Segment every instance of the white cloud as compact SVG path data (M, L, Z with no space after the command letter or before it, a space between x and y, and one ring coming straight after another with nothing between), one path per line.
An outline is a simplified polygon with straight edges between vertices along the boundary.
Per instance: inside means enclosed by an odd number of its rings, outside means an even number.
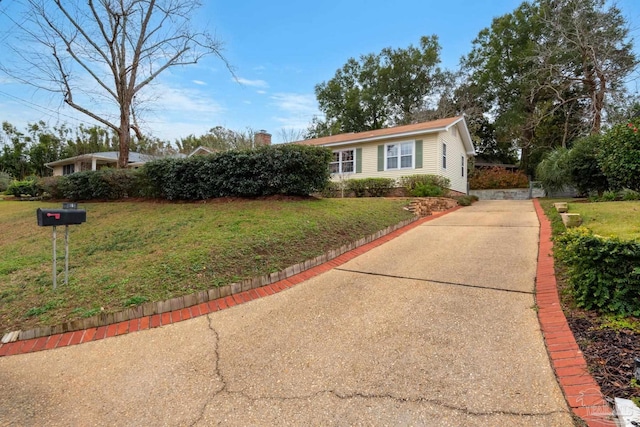
M320 114L314 94L282 93L276 93L270 97L273 105L277 107L283 114L274 118L278 122L282 123L282 127L293 129L306 129L308 125L313 117Z
M197 85L199 85L206 86L207 84L206 82L199 80L192 80L193 83Z
M267 93L267 91L263 90L259 90L255 92L258 92L256 93L263 95Z
M269 87L268 83L266 81L258 79L256 80L252 80L240 77L237 77L237 82L244 85L254 87L258 87L265 88Z

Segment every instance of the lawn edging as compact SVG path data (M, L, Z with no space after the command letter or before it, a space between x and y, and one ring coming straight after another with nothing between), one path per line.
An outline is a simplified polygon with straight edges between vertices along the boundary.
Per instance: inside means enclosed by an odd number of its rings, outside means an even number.
M551 223L545 215L538 199L534 199L534 204L540 225L539 240L539 249L536 276L536 301L539 321L550 360L567 402L574 414L586 422L589 427L616 426L612 410L602 394L599 386L588 371L587 364L564 315L560 301L555 274Z
M309 260L296 264L278 272L207 290L159 302L148 302L136 307L115 313L103 314L58 325L5 333L0 342L0 357L5 356L28 353L82 343L142 330L158 327L217 311L255 299L274 294L334 268L424 223L461 208L457 206L425 217L414 217L388 227L373 234Z

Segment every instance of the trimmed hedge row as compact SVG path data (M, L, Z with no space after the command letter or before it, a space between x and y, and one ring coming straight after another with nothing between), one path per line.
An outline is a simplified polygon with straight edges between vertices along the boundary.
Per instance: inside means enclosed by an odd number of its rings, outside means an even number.
M350 179L346 181L346 191L352 191L356 197L363 197L368 194L371 197L383 197L387 195L395 185L395 180L391 178L365 178L361 179Z
M616 238L608 238L596 235L583 227L568 230L556 239L559 244L555 246L554 252L557 258L567 266L569 282L579 306L588 309L595 309L624 316L629 315L640 316L640 242L635 240L627 241Z
M331 159L331 152L326 148L295 145L276 145L256 148L252 150L230 151L204 156L196 156L184 159L161 159L144 164L143 173L147 181L148 195L172 200L179 199L192 200L234 196L241 197L265 196L278 194L303 196L322 190L329 180L329 163Z
M38 183L36 196L47 192L52 198L76 200L115 200L127 197L142 197L165 198L171 200L199 200L220 197L249 197L275 195L291 195L304 196L323 190L329 179L329 163L331 159L331 152L325 148L294 145L276 145L241 151L231 151L210 155L179 159L167 158L146 163L143 168L136 170L108 169L79 172L59 177L43 178Z

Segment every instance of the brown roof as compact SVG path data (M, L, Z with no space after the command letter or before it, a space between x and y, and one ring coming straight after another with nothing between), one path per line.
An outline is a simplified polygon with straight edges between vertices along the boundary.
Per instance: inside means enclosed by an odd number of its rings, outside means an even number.
M404 136L428 132L440 131L445 129L464 118L461 116L448 118L413 124L356 133L347 133L318 138L294 142L295 144L312 145L332 145L336 144L357 142L387 137Z

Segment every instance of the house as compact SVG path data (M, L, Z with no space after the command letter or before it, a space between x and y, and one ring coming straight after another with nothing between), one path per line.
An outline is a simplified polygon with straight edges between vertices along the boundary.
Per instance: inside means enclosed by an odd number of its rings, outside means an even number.
M104 169L102 168L116 167L118 161L119 153L115 151L101 152L81 155L46 163L45 166L53 170L53 176L69 175L75 172ZM135 152L129 152L129 159L128 168L136 169L148 161L152 160L156 157L150 155L142 154Z
M403 176L419 174L439 175L448 178L451 183L450 189L462 193L467 194L467 173L468 159L476 153L464 117L460 116L420 123L357 133L348 133L295 142L297 144L327 147L333 151L333 158L330 164L333 180L381 177L398 179Z

